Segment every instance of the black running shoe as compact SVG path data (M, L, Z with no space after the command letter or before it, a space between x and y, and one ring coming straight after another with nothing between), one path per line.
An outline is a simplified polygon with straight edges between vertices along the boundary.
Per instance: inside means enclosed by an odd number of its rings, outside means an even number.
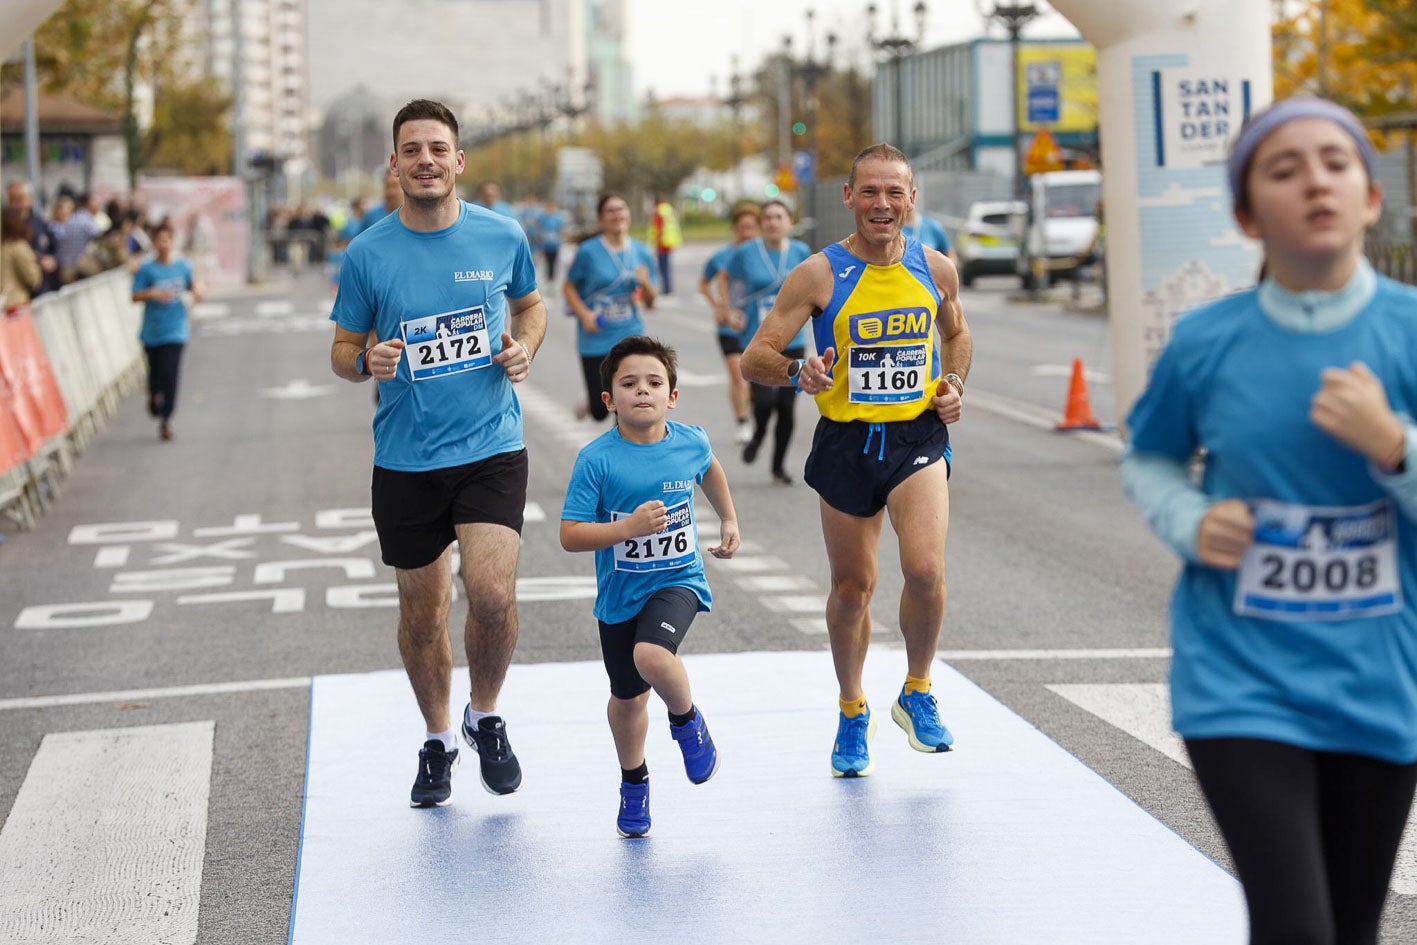
M440 739L427 740L419 753L419 770L411 792L410 806L417 808L444 806L450 802L452 771L459 765L459 753L458 749L446 750Z
M490 793L502 795L513 793L520 787L522 779L521 768L507 738L505 723L499 716L484 716L475 729L469 727L464 715L462 733L467 743L479 756L480 774L483 785Z

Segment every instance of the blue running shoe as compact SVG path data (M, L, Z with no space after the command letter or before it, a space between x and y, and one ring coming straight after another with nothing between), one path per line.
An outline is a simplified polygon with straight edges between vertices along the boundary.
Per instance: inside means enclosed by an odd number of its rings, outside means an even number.
M911 747L918 751L929 753L940 753L950 751L954 741L952 734L939 718L936 701L930 692L905 693L903 688L901 694L892 707L892 718L907 734Z
M839 725L831 759L833 777L867 777L874 771L874 763L870 753L870 743L875 734L876 722L868 707L864 712L854 717L848 717L842 712L839 716Z
M640 838L648 835L651 827L651 819L649 805L649 782L631 783L622 781L620 788L620 804L616 822L617 831L622 838Z
M701 711L695 705L692 718L683 725L670 725L671 735L678 743L683 754L686 773L690 781L695 784L704 783L713 776L719 766L719 756Z
M451 795L451 773L459 765L459 753L457 749L446 751L441 740L433 739L426 742L419 752L419 768L410 798L410 807L423 808L448 805Z

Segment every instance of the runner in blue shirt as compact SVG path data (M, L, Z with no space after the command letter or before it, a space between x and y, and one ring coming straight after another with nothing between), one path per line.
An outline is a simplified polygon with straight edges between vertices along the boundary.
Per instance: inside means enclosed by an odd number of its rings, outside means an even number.
M957 259L943 225L933 218L925 215L919 209L917 204L908 221L902 228L902 233L908 238L916 239L927 248L935 250L947 256L952 262L957 263Z
M553 200L547 198L538 216L538 225L541 249L545 259L547 275L546 280L549 284L555 281L559 254L563 241L566 218L565 213L559 209Z
M607 193L600 198L596 210L601 233L580 243L562 289L571 313L578 319L577 343L588 398L576 408L579 418L588 414L599 422L609 414L601 399L600 362L619 340L645 332L640 307L653 308L658 294L653 275L657 261L647 245L629 236L630 214L626 200L619 194Z
M149 414L159 420L159 438L165 441L173 439L170 419L175 409L181 358L190 334L190 323L183 293L191 291L194 301L201 301L204 289L195 279L189 260L173 258L174 232L171 224L161 223L151 234L156 257L142 264L134 275L132 300L144 302L144 313L140 334L148 365L149 381Z
M644 756L648 693L652 687L668 708L671 735L679 743L690 782L705 783L717 771L719 756L701 712L693 702L687 672L678 651L697 612L710 610L712 599L705 576L695 516L695 485L701 487L720 519L720 543L708 550L718 558L731 558L740 544L736 515L725 474L702 428L667 421L667 411L677 406L677 360L673 349L645 336L632 336L617 343L602 361L602 400L617 417L616 425L580 451L567 490L559 536L566 551L595 551L598 592L595 610L611 692L607 713L622 772L617 830L624 837L644 837L650 830L648 767Z
M545 330L546 309L536 289L535 266L525 237L517 223L457 199L455 181L466 165L454 115L441 103L415 99L395 116L392 165L406 197L402 206L349 243L331 319L337 322L331 356L334 373L350 381L379 380L381 397L374 419L373 517L384 562L396 569L399 598L399 649L427 728L410 803L417 807L444 806L451 797L451 774L459 759L449 708L452 655L448 629L450 546L457 539L468 604L465 637L470 676L470 697L460 730L478 756L483 786L495 794L511 793L521 785L521 770L495 706L518 636L515 584L527 480L521 413L511 385L526 379ZM371 330L377 342L365 347Z
M746 348L761 321L771 310L789 272L812 254L803 241L791 239L792 214L784 202L772 199L763 205L761 217L763 236L738 248L730 258L721 275L721 291L735 300L735 307L745 315L745 326L739 337L742 350ZM774 482L788 486L794 479L785 469L785 458L795 425L795 388L753 384L752 391L754 430L742 453L743 462L752 464L765 438L769 422L776 413L771 474ZM804 358L807 352L808 332L805 325L782 354L791 359Z
M716 251L706 263L699 284L700 293L707 299L714 313L718 340L728 374L730 405L737 424L735 442L743 446L752 440L752 427L749 416L751 405L751 388L741 373L740 363L743 346L740 333L746 326L746 318L741 311L733 306L718 278L737 248L759 236L761 210L756 204L748 203L735 207L732 217L734 241Z
M1363 257L1364 233L1382 212L1375 151L1361 123L1347 110L1318 98L1292 98L1255 115L1240 129L1228 165L1235 217L1245 234L1262 242L1267 275L1258 288L1221 299L1182 317L1130 416L1131 437L1123 478L1145 517L1185 562L1170 608L1174 649L1170 683L1174 726L1185 742L1198 781L1230 850L1248 902L1252 942L1376 942L1390 876L1417 782L1417 430L1417 376L1410 353L1417 349L1417 291L1376 275ZM1199 484L1189 473L1202 454Z

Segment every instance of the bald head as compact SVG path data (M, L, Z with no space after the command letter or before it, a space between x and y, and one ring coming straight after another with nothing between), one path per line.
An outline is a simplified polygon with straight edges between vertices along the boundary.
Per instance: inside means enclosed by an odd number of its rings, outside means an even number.
M21 209L28 213L32 211L34 202L32 187L28 181L16 179L8 182L5 192L5 199L6 205Z

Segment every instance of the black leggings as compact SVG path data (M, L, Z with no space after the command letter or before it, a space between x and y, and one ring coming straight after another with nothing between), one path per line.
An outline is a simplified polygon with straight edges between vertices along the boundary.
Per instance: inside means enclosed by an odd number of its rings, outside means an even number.
M608 415L609 411L601 396L603 390L600 375L600 367L606 356L602 355L581 357L590 415L597 421L603 421Z
M1398 765L1359 755L1318 752L1259 739L1222 738L1185 741L1198 781L1232 855L1250 913L1251 945L1374 945L1396 855L1417 782L1417 764Z
M179 343L144 347L148 364L149 411L152 416L166 421L174 413L180 365L184 345Z
M755 454L765 438L768 425L775 412L777 417L774 433L774 445L772 463L772 473L785 476L784 464L788 446L795 428L795 404L798 390L789 386L768 386L751 383L751 394L754 423L754 429L751 444L751 454ZM800 348L790 348L783 351L784 356L793 360L803 358L804 350Z

